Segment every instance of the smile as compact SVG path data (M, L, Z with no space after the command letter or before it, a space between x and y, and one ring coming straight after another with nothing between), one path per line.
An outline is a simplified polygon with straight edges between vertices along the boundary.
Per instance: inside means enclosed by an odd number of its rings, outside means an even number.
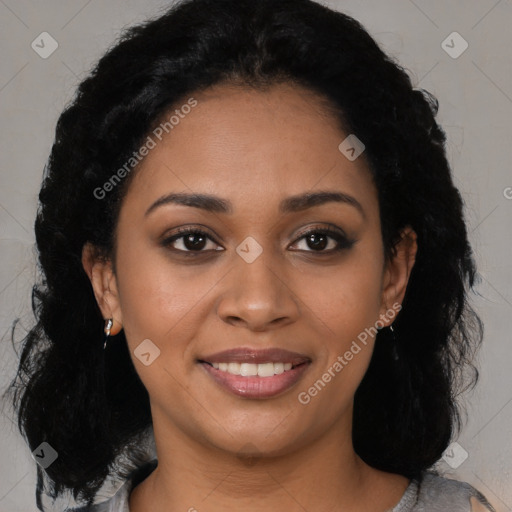
M290 363L279 362L275 363L261 363L257 364L232 362L226 363L210 363L203 361L197 361L211 379L224 390L237 396L249 399L265 399L275 397L284 393L294 386L302 377L312 363L308 362L300 363L294 366Z
M233 375L239 375L247 377L250 376L269 377L281 374L292 369L292 363L277 362L277 363L270 362L259 364L231 362L224 362L216 363L211 363L213 367L221 371L229 373Z

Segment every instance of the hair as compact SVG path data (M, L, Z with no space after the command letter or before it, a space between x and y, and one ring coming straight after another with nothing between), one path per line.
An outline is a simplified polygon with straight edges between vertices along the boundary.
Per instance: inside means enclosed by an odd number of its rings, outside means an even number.
M143 458L139 443L144 431L152 425L148 393L135 371L122 330L104 352L103 319L81 261L83 245L90 242L102 257L115 259L115 230L122 201L137 168L101 200L93 192L104 184L138 149L164 115L186 97L217 84L232 84L263 90L279 82L301 86L327 100L333 115L349 133L355 134L365 145L364 156L378 193L382 237L386 260L394 256L402 228L409 225L417 234L418 252L400 312L395 321L396 342L388 329L379 330L369 367L354 397L353 448L366 463L381 470L415 478L438 461L455 433L460 432L462 407L456 398L479 380L473 358L483 338L483 324L467 298L474 284L476 270L464 219L463 200L453 181L445 150L446 135L436 121L438 100L426 90L414 88L406 71L391 57L385 54L357 20L309 0L186 0L173 5L156 18L126 29L81 84L57 122L55 140L44 172L35 227L41 277L32 289L32 307L37 323L24 337L18 370L9 388L18 419L18 427L32 450L46 440L58 453L58 459L43 472L38 466L38 507L45 477L49 477L52 498L67 490L89 503L112 470L122 477ZM130 464L113 464L123 454ZM393 359L394 344L400 358Z

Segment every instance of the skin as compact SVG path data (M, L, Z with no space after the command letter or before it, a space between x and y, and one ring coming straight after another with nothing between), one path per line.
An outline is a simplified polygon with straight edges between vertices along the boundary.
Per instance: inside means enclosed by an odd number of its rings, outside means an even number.
M134 365L149 393L159 467L134 489L130 497L130 512L205 510L212 512L229 510L348 511L386 511L398 503L410 481L403 476L379 471L365 464L353 449L351 434L354 394L368 367L375 339L370 337L367 344L306 406L298 402L297 394L310 388L362 332L384 316L383 326L394 322L385 311L402 302L417 250L416 235L411 228L405 229L395 257L385 265L377 193L363 155L351 162L337 148L347 135L312 92L289 84L274 85L264 92L222 84L193 96L199 103L148 155L138 168L122 204L117 231L116 273L110 262L95 258L90 244L83 249L83 263L104 318L114 318L113 335L124 329ZM195 360L203 356L234 347L279 347L309 355L313 362L300 381L289 391L272 399L258 400L238 397L220 388ZM364 216L351 204L331 202L279 217L278 202L291 195L330 189L352 195L362 205ZM160 197L171 192L197 192L213 194L232 201L233 213L214 213L183 205L165 204L145 217L146 210ZM187 259L177 251L188 249L182 237L166 248L158 242L175 233L176 226L198 226L214 236L199 248L209 254ZM302 236L304 229L325 228L329 222L357 241L349 248L327 254L338 243L333 239L319 249ZM256 239L264 252L249 265L235 250L248 235ZM161 354L147 367L132 353L144 339L151 339ZM247 461L242 454L255 456Z
M474 512L488 512L489 510L488 508L483 505L479 502L477 500L474 496L470 498L471 507L471 511Z

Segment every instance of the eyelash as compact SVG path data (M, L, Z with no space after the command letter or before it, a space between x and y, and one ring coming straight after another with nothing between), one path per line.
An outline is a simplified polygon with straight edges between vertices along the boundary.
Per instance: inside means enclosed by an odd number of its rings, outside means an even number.
M328 228L314 228L301 233L299 237L292 243L294 244L301 240L305 239L308 235L315 234L326 235L336 241L338 245L335 249L317 251L313 250L302 251L305 252L320 254L318 255L337 253L343 250L351 248L357 240L348 239L348 238L336 230L326 227ZM176 234L163 240L161 244L167 248L175 241L183 238L189 234L194 234L206 237L208 239L219 245L206 231L192 227L186 227L184 228L179 228ZM196 251L170 248L172 250L182 254L187 257L196 257L209 251L202 250Z

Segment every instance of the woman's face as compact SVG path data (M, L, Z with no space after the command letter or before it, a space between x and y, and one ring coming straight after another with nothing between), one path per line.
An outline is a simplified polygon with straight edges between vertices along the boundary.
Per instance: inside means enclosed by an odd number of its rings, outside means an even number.
M263 92L223 85L193 96L197 103L167 134L151 135L156 144L139 166L122 205L117 231L116 274L110 278L108 296L102 307L106 317L113 316L118 330L122 324L136 370L149 393L155 429L238 454L249 442L255 452L279 454L304 446L335 428L350 428L353 397L370 361L375 331L365 331L381 320L385 326L393 322L392 305L401 302L411 265L405 259L385 268L377 194L363 155L351 161L337 147L350 134L341 132L334 118L323 114L317 97L307 90L282 84ZM308 361L295 369L283 371L291 355L262 355L276 365L244 366L246 372L277 373L271 376L237 376L201 361L213 362L215 353L235 349L263 350L276 348L297 353ZM161 200L171 194L206 194L215 198L210 209ZM306 195L321 191L340 195L341 200L305 200ZM237 357L221 356L215 360L234 363L228 367L236 372L238 363L252 359L243 353ZM203 233L168 240L186 226Z

